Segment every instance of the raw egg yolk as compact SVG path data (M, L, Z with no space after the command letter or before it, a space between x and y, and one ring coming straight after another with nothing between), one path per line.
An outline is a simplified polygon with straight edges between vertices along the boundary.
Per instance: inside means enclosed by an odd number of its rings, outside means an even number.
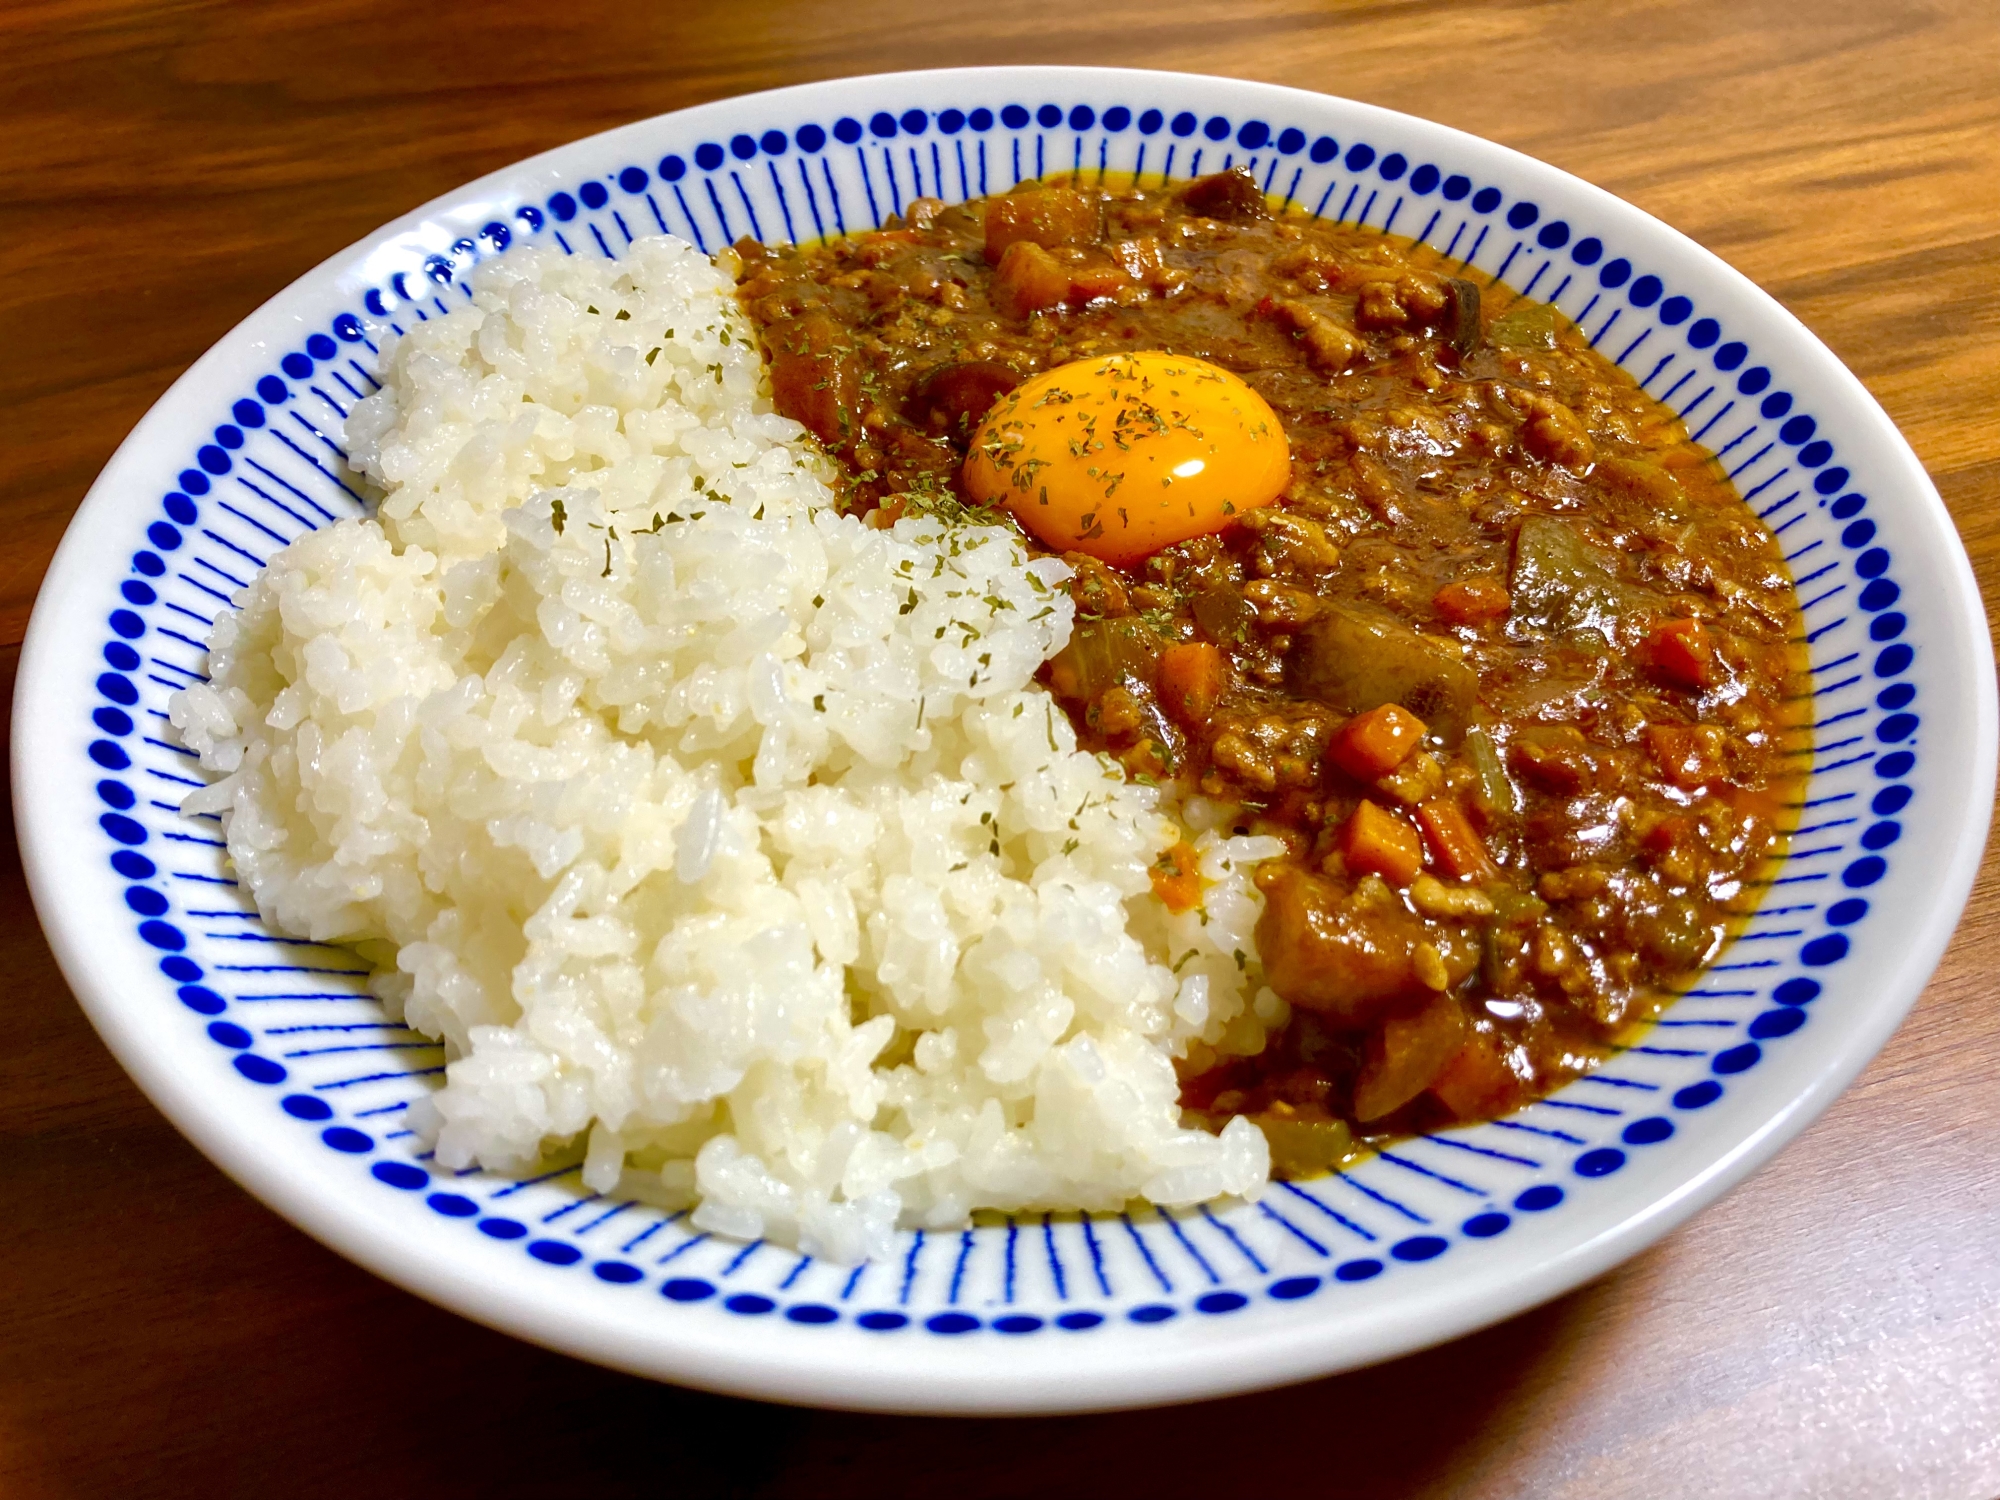
M1143 351L1072 362L1025 381L995 403L977 430L963 471L967 489L976 502L1003 507L1029 532L1052 550L1083 552L1115 565L1131 565L1174 543L1224 529L1247 512L1279 498L1290 478L1290 450L1281 423L1267 402L1237 376L1200 359Z

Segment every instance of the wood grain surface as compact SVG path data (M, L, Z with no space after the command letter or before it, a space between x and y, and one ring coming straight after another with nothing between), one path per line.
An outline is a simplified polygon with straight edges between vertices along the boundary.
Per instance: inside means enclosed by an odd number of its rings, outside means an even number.
M1438 1350L1317 1384L1178 1410L1010 1422L853 1417L713 1398L606 1373L481 1329L390 1288L291 1229L206 1164L137 1093L82 1019L35 926L10 835L0 851L0 1496L1097 1494L1719 1500L1801 1496L1987 1500L2000 1489L2000 878L1990 857L1954 946L1908 1023L1858 1085L1774 1165L1650 1253L1559 1302ZM0 643L8 683L41 572L88 484L128 429L189 362L259 303L326 256L417 203L532 152L646 115L761 87L895 68L1003 62L1095 62L1216 72L1339 93L1441 120L1530 152L1618 193L1702 241L1778 296L1861 376L1910 438L1951 508L1993 609L2000 577L2000 20L1995 0L1234 0L988 0L959 9L928 0L579 0L535 8L311 0L264 6L161 0L9 0L0 18Z

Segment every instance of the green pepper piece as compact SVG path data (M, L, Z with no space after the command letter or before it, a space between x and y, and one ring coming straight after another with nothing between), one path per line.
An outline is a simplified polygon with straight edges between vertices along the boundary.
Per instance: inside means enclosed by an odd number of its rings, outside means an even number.
M1556 346L1556 310L1549 304L1522 302L1494 320L1487 330L1489 341L1497 347L1524 350L1553 350Z

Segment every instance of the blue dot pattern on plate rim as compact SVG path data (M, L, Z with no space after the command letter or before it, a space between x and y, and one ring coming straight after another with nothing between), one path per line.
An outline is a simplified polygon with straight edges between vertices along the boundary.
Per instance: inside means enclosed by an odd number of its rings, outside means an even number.
M1592 227L1391 141L1351 140L1281 119L1196 114L1157 102L1001 100L772 123L719 140L692 140L647 161L612 161L395 272L276 359L249 389L219 397L215 424L190 436L184 466L161 476L158 518L145 526L111 607L86 737L98 784L97 824L133 925L189 1024L201 1025L241 1087L264 1091L277 1117L320 1141L334 1170L357 1171L415 1212L462 1223L489 1247L627 1298L651 1286L660 1302L707 1316L776 1319L803 1337L837 1324L885 1336L1081 1337L1365 1293L1378 1278L1458 1259L1505 1235L1518 1214L1546 1216L1677 1135L1676 1119L1706 1108L1810 1020L1825 974L1851 954L1917 788L1917 652L1882 530L1819 423L1743 340ZM905 1232L894 1259L856 1268L828 1266L778 1246L716 1240L674 1214L584 1193L570 1170L526 1180L442 1169L410 1150L400 1112L444 1068L441 1048L380 1014L346 951L265 933L222 869L214 822L177 815L190 763L157 729L167 694L197 677L206 625L277 544L363 508L337 437L345 413L372 390L379 335L464 304L471 266L520 242L609 257L643 233L676 232L709 252L738 238L811 239L874 227L921 194L961 200L1059 170L1186 177L1242 165L1284 203L1339 222L1407 234L1559 308L1644 389L1677 409L1784 546L1799 592L1814 680L1813 775L1789 856L1747 932L1639 1044L1591 1077L1503 1122L1402 1142L1342 1177L1273 1185L1258 1204L1130 1214L1024 1215L962 1232Z

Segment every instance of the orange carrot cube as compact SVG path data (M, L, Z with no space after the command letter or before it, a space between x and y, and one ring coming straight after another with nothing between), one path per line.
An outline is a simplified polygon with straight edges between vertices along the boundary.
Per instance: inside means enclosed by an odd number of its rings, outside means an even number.
M1428 731L1426 724L1400 705L1386 704L1348 718L1335 736L1328 752L1339 767L1358 780L1371 782L1393 771L1418 749Z
M1202 882L1198 866L1198 857L1192 845L1183 839L1156 861L1150 872L1154 892L1170 911L1177 914L1191 909L1200 904L1202 895Z
M1178 723L1191 727L1205 723L1214 710L1227 684L1227 662L1220 647L1204 641L1172 645L1162 652L1159 663L1157 686L1161 704Z
M1416 808L1417 819L1429 843L1434 864L1446 874L1461 880L1484 880L1494 877L1498 871L1480 836L1457 801L1449 796L1436 796L1425 801Z
M1508 1112L1520 1102L1524 1085L1511 1068L1499 1037L1476 1030L1431 1084L1431 1092L1461 1120L1488 1119Z
M1343 827L1341 853L1350 872L1357 874L1376 873L1396 887L1407 887L1421 870L1423 863L1423 843L1418 831L1401 818L1364 799Z

